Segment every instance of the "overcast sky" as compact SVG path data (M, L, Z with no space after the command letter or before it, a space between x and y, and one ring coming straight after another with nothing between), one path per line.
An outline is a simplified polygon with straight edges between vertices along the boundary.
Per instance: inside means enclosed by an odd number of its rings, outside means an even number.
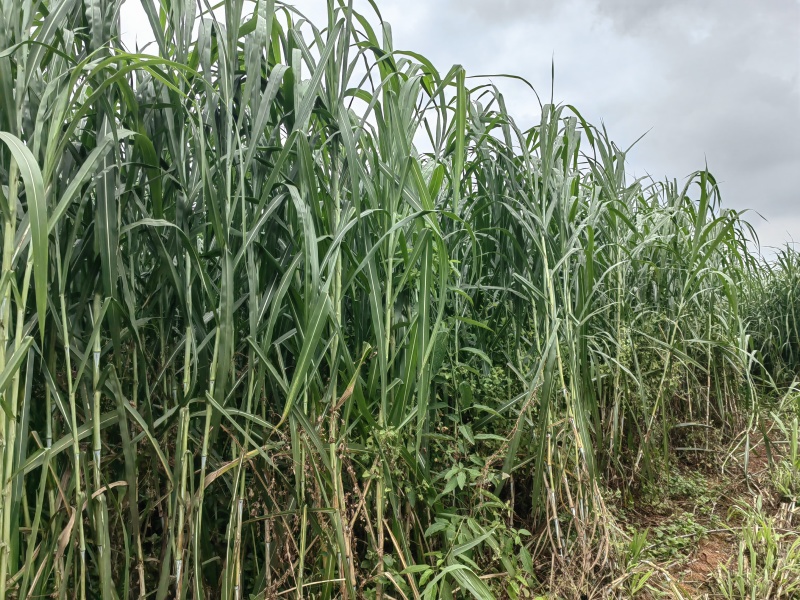
M763 246L780 245L789 239L800 240L800 0L375 0L385 19L391 23L395 49L411 49L428 57L443 72L456 62L465 66L469 75L511 73L528 79L544 99L550 97L551 61L555 63L554 101L574 104L590 122L605 123L612 138L623 148L648 131L629 156L629 171L639 176L646 172L657 178L682 178L707 163L719 182L726 207L753 210L748 219L755 225ZM509 109L523 126L538 122L539 106L531 91L521 83L493 77L505 95ZM126 0L120 17L124 40L132 46L153 39L138 0ZM320 26L325 24L325 0L297 0L294 4ZM366 0L356 0L356 9L371 14Z

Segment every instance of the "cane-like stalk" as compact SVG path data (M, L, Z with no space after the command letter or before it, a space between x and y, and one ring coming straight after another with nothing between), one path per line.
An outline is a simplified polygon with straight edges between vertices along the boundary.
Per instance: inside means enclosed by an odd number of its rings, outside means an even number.
M268 0L203 3L142 0L155 41L145 54L125 47L118 35L112 2L104 0L25 0L0 10L0 211L3 253L0 286L0 442L3 446L0 559L0 595L103 598L444 597L461 592L484 600L531 569L533 551L548 555L557 572L581 564L580 587L606 565L609 542L602 481L625 485L650 476L669 457L675 426L726 426L753 414L757 382L785 382L797 362L797 254L789 251L769 270L748 255L749 225L723 207L715 179L702 170L682 184L628 179L623 151L571 106L543 105L538 124L524 130L507 110L501 91L457 66L442 72L419 54L395 50L390 27L375 10L359 14L352 1L329 2L324 28L310 23L294 6ZM544 532L534 543L521 543L521 530Z

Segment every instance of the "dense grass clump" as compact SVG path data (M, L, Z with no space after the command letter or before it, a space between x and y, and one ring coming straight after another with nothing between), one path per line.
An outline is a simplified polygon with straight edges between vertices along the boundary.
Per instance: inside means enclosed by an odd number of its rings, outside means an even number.
M0 165L3 250L0 313L0 370L2 454L0 597L119 598L423 598L521 596L554 573L566 572L564 593L580 593L608 581L615 562L602 490L640 486L669 458L676 431L728 427L754 405L756 372L742 296L755 268L746 247L750 229L736 212L722 208L715 178L701 170L681 184L627 179L624 153L571 106L542 105L540 124L520 130L493 84L469 81L459 65L442 74L421 55L394 50L390 27L375 13L361 15L347 2L329 3L328 21L319 28L279 1L223 2L224 21L188 2L143 0L157 41L147 54L131 53L120 44L111 1L101 0L26 1L0 12ZM796 332L788 347L769 338L777 322L759 324L758 349L767 368L797 365ZM775 274L760 294L765 303L783 275Z
M748 317L747 329L753 337L753 345L759 359L758 373L781 386L791 385L800 372L800 253L794 245L787 245L777 250L772 260L764 260L749 279L749 292L746 296L745 312Z

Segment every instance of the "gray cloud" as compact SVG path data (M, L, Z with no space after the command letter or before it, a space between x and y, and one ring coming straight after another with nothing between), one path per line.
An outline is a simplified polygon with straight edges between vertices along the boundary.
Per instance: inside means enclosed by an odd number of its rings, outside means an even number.
M765 223L754 211L751 217L764 245L776 245L791 237L800 240L800 193L792 181L800 171L800 3L793 0L769 0L757 3L740 0L672 0L574 0L559 4L505 0L490 3L468 0L464 4L471 20L483 23L495 40L516 40L515 51L488 59L507 62L502 69L529 76L540 89L550 82L518 56L536 52L546 59L554 52L556 67L556 97L575 104L594 119L602 118L612 134L622 145L651 130L630 154L630 168L637 173L649 172L655 177L682 177L707 162L718 178L726 205L739 209L752 208L770 221Z
M737 209L752 208L770 221L751 216L764 245L778 245L791 237L800 241L800 191L794 180L800 173L800 0L586 0L377 0L384 18L392 24L395 48L419 51L444 70L459 62L472 74L509 73L526 77L544 97L549 97L551 60L555 61L555 101L575 104L591 122L604 122L619 146L626 146L650 130L629 155L629 167L633 173L681 178L708 163L720 182L725 204ZM538 103L526 86L509 80L493 79L503 91L510 109L525 126L538 120ZM296 6L319 23L325 19L325 0L298 0ZM367 0L356 0L356 8L370 15Z
M648 140L635 158L637 162L667 167L686 167L686 159L698 161L705 157L720 179L722 190L728 204L736 208L754 208L771 220L794 216L799 198L797 188L791 184L791 173L800 173L800 39L800 4L789 2L746 3L742 2L664 3L650 12L645 8L650 2L631 4L617 0L602 5L601 13L613 19L616 29L647 30L641 41L652 48L661 79L657 93L643 97L636 113L625 118L625 128L635 127L643 116L658 117L652 136L658 143ZM775 237L779 229L755 218L764 243L774 245L782 241ZM702 21L702 35L693 23L698 19Z

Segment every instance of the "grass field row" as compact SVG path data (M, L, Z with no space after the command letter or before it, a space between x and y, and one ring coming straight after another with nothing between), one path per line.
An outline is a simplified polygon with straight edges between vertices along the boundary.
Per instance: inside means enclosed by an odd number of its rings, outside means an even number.
M755 233L740 214L723 206L714 176L703 169L680 181L631 180L625 173L625 151L571 106L542 105L540 123L523 131L506 110L501 90L488 80L468 78L462 66L439 72L423 55L394 49L389 25L345 1L328 3L328 22L312 25L294 7L270 0L224 0L215 14L179 0L142 0L156 41L144 54L123 48L110 0L24 0L3 3L0 12L0 191L2 274L0 281L0 598L120 599L415 598L626 597L675 593L645 534L621 526L624 508L669 487L689 457L715 454L748 483L756 455L791 502L798 495L797 396L800 255L787 246L771 264L748 252ZM780 539L764 577L754 561L713 581L718 594L731 581L729 598L757 598L767 577L773 597L795 597L800 557ZM744 518L759 545L767 522L748 512ZM704 515L705 533L720 524Z

